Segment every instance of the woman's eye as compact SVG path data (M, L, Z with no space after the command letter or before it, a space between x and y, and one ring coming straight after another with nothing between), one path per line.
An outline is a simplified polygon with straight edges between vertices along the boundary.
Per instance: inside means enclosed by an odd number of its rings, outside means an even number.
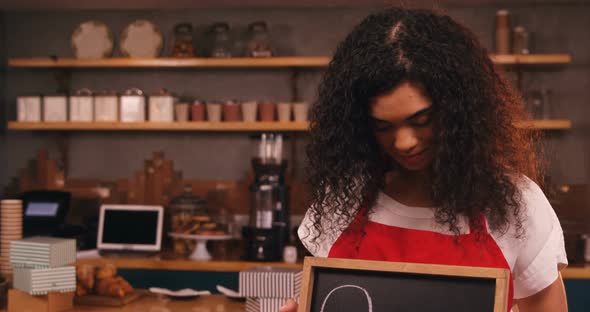
M423 115L411 120L410 123L412 126L421 127L425 127L429 125L431 123L432 119L430 114L426 114L424 115Z
M390 130L393 126L390 124L382 123L384 124L378 123L375 126L375 130L378 131L386 131Z

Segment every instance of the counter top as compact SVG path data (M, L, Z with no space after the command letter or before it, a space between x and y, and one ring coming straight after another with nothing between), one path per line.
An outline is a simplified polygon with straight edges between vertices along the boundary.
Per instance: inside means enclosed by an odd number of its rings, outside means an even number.
M302 268L302 263L291 264L280 262L257 262L235 261L203 261L203 262L181 259L157 259L135 258L95 258L93 259L84 259L77 262L79 264L102 265L109 263L114 264L117 268L128 269L168 270L185 271L227 272L236 272L259 266L267 266L287 268ZM590 279L590 265L573 265L562 270L562 275L564 279Z
M84 311L119 312L155 311L166 312L166 311L183 312L241 312L245 311L245 303L231 300L221 295L215 295L205 296L191 300L171 300L166 297L150 295L137 300L124 306L118 307L90 306L75 306L73 310L68 310L73 312ZM0 312L5 312L5 309L1 309Z

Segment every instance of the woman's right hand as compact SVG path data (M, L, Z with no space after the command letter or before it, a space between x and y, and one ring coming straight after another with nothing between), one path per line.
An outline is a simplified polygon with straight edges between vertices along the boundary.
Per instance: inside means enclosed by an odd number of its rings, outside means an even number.
M288 299L286 303L280 308L278 312L297 312L298 306L296 302L292 299Z

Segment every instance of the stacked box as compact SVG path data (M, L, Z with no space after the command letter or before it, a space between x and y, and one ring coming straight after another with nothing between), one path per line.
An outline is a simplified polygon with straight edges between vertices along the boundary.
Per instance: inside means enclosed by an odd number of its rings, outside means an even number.
M13 287L27 293L34 295L45 295L49 292L68 292L76 290L76 283L75 266L63 266L65 267L36 269L24 268L19 268L14 270L13 280Z
M302 278L302 271L298 269L278 268L267 267L258 267L239 272L239 289L240 295L247 298L246 305L246 311L251 312L275 312L289 299L297 299L300 291Z
M37 236L15 241L11 241L10 261L13 268L51 268L63 266L76 262L76 242L72 239L64 239L49 237L44 237Z
M45 295L51 292L66 292L75 291L76 287L76 279L75 266L67 264L73 264L76 260L76 242L72 239L66 239L37 236L16 241L11 241L10 261L14 269L14 288L32 295Z

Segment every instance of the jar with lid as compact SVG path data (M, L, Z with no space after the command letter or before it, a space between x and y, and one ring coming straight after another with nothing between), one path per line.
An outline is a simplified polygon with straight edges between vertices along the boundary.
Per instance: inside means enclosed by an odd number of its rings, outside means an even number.
M181 23L174 26L174 36L175 36L173 49L172 54L173 57L194 57L195 53L193 45L193 29L192 24L188 23Z
M248 56L255 57L268 57L272 56L272 52L271 45L267 28L267 24L263 21L257 21L252 23L248 26L249 40L247 45L248 49Z
M126 90L121 96L120 99L120 112L119 114L121 122L144 122L146 118L146 107L145 98L144 94L142 90L135 88Z
M211 30L212 41L213 41L211 52L211 56L214 57L221 58L232 57L232 43L230 33L230 27L228 23L223 22L219 22L212 25Z
M100 122L114 122L118 121L119 99L116 91L101 91L96 93L94 97L94 115L95 121Z
M92 90L85 88L76 91L75 95L70 95L69 100L69 120L73 122L92 122L94 119L94 100Z
M202 225L211 221L206 208L206 201L193 194L192 185L188 184L184 188L184 192L171 200L167 209L169 214L167 219L170 231L176 233L195 235L199 234L203 227ZM195 241L191 240L173 238L173 249L175 254L181 255L185 255L189 253L194 249Z

